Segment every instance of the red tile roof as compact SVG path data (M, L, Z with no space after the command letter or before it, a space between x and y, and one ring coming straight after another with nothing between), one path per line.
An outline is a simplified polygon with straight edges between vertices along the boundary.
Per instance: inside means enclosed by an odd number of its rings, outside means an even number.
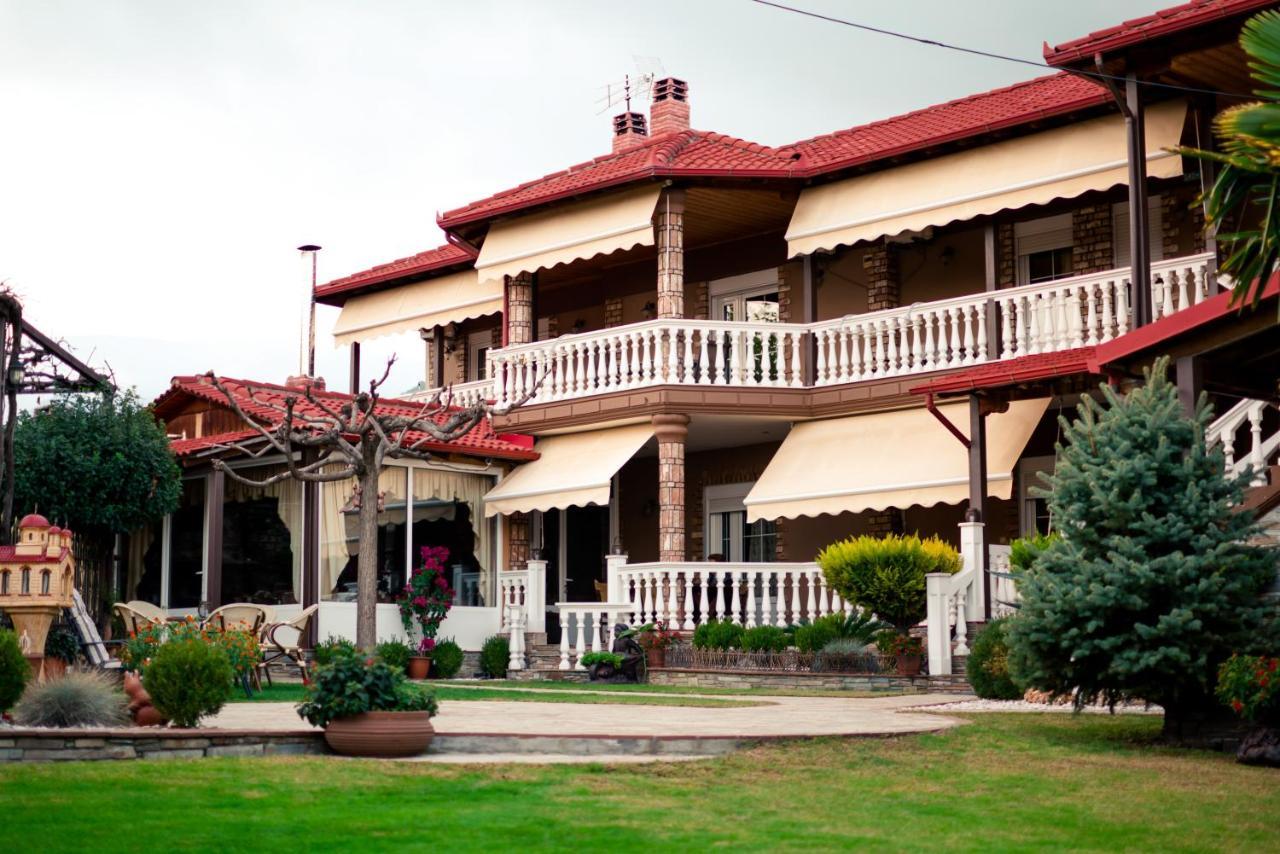
M52 556L43 551L38 555L19 555L15 554L16 546L12 545L0 545L0 562L6 563L39 564L56 564L61 562L68 552L67 547L60 547Z
M539 455L533 450L533 437L516 434L496 434L486 418L465 436L448 443L429 441L418 447L429 452L466 454L471 456L509 460L533 460ZM278 385L222 377L222 382L236 397L238 403L247 414L269 427L279 423L279 413L273 406L281 406L286 398L292 396L299 399L295 411L320 415L320 410L304 398L300 390ZM206 376L179 376L172 379L170 389L153 401L152 408L163 418L165 408L185 395L226 407L226 399ZM377 412L389 415L416 415L421 409L422 403L385 398L379 401ZM317 397L335 407L352 399L352 395L333 391L317 392ZM193 444L202 440L175 440L186 444L178 445L186 455L199 449ZM409 443L425 438L423 434L411 430L407 439ZM448 417L445 412L435 414L436 421L441 423ZM207 437L209 441L201 447L209 447L217 437Z
M341 305L346 295L353 291L383 282L406 278L452 267L469 266L474 260L474 255L461 248L447 243L433 249L364 270L317 286L315 290L315 296L318 302Z
M1083 347L1063 351L1026 356L993 362L942 376L910 389L912 394L953 393L1010 386L1081 373L1097 373L1092 365L1097 347Z
M251 429L216 434L194 438L170 438L170 447L176 457L183 458L219 446L254 438L261 435L257 430Z
M47 518L37 513L31 513L24 516L18 523L18 528L50 528L51 526Z
M1275 5L1275 0L1194 0L1188 3L1169 8L1091 33L1086 36L1051 47L1046 43L1043 49L1044 59L1052 66L1065 66L1079 60L1091 61L1095 54L1113 51L1177 33L1222 19L1244 14Z

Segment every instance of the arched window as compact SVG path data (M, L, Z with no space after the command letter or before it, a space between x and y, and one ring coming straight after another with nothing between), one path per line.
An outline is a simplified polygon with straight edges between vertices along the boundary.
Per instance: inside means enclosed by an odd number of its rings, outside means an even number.
M49 595L51 591L51 572L48 570L44 570L41 574L41 588L40 593L43 595Z
M63 575L62 590L61 592L64 597L71 593L72 577L72 572L68 569Z
M31 570L27 566L21 569L21 594L27 595L30 594L30 578Z
M0 574L0 595L8 595L10 591L10 572L7 570Z

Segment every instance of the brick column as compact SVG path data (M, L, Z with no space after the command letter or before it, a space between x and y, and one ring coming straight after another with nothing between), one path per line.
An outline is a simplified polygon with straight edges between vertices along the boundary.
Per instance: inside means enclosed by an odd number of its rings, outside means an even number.
M659 199L655 217L655 225L657 252L657 317L662 318L684 318L684 240L683 235L684 195L682 191L667 190Z
M1016 285L1016 257L1015 230L1012 223L1001 223L996 225L997 280L999 288L1012 287Z
M516 571L525 569L530 556L529 539L529 516L524 513L515 513L506 517L507 548L508 558L506 567L508 571Z
M533 273L521 273L515 276L505 277L506 302L504 320L507 332L506 341L508 345L531 343L534 339L533 296Z
M655 414L652 419L658 444L659 458L658 476L659 480L659 559L663 561L683 562L686 558L685 543L685 440L688 432L689 416L681 414Z
M900 303L900 283L897 251L884 240L867 250L863 258L863 265L868 281L868 312L898 307Z
M623 300L619 297L609 297L604 300L605 316L605 324L606 328L612 328L623 324Z
M1080 207L1072 211L1072 274L1082 274L1102 271L1114 268L1113 224L1111 203L1104 202Z

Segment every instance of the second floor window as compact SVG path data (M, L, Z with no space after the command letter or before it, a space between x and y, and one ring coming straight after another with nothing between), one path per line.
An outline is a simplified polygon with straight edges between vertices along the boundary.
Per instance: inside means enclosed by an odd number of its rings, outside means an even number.
M1017 258L1017 285L1036 284L1072 276L1072 215L1068 213L1015 224L1015 243Z
M777 323L780 319L780 306L777 270L771 269L714 281L708 285L713 304L712 318L718 320L757 323Z

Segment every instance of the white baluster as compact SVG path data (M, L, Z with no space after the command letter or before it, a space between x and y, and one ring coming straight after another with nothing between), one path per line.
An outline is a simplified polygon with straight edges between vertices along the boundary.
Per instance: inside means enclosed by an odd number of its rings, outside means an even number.
M667 591L668 603L667 612L665 618L673 629L679 624L678 603L678 573L673 569L667 570Z
M974 307L977 336L977 362L987 362L989 355L986 302Z
M709 574L704 570L697 570L698 580L698 622L705 622L709 620L708 611L709 600L708 593Z
M569 654L570 650L569 641L569 615L567 611L562 609L560 615L560 625L561 629L559 670L566 671L571 669Z
M1129 292L1132 283L1128 280L1122 280L1116 294L1116 321L1117 325L1116 336L1123 335L1129 331Z
M587 634L592 629L593 619L590 611L576 611L577 623L577 631L575 665L575 669L580 670L586 669L582 663L582 658L587 650L586 646Z
M1177 288L1177 310L1180 311L1190 306L1190 297L1188 288L1189 284L1188 278L1189 270L1184 271L1180 276L1177 270L1171 270L1168 275L1176 278Z
M743 617L740 612L741 606L740 607L741 598L739 594L739 573L735 571L727 572L730 580L731 590L729 596L729 603L731 610L731 621L740 625L744 623Z
M828 372L827 349L832 330L823 327L815 334L816 345L815 378L815 385L825 385L828 379Z
M815 613L812 619L817 619L827 614L827 591L824 574L820 571L815 571L814 576L816 580Z
M768 570L763 570L759 574L761 589L761 605L760 609L761 617L760 624L767 626L772 624L772 618L773 596L771 595L769 586L770 574Z
M1089 283L1084 286L1086 290L1086 322L1087 330L1086 343L1091 346L1098 344L1097 315L1097 301L1094 283Z
M946 314L948 326L948 349L946 365L950 367L962 364L963 357L961 351L961 335L959 327L958 312L957 308L953 306L946 309Z
M1014 327L1013 322L1014 300L1005 298L997 301L997 309L1000 320L1000 343L999 352L1002 359L1015 357L1017 353L1017 343L1013 333Z
M1263 455L1262 426L1264 403L1259 401L1248 409L1248 419L1250 424L1251 444L1249 456L1249 464L1252 470L1251 485L1256 486L1262 486L1266 484L1266 475Z
M935 333L936 312L926 310L922 318L925 325L924 370L933 370L938 366Z
M957 592L955 597L956 619L956 644L953 655L966 656L970 652L967 642L966 590L962 587Z
M681 330L683 334L683 353L682 380L683 384L689 385L693 383L693 372L694 354L691 329L687 328Z
M798 622L800 618L800 608L799 587L800 573L790 571L786 574L790 587L790 596L789 619L793 622Z
M1071 326L1069 312L1069 287L1055 291L1055 304L1057 312L1055 344L1056 350L1062 350L1069 349L1071 341Z
M1074 285L1069 287L1066 298L1067 324L1067 330L1070 346L1074 348L1082 347L1084 343L1082 332L1082 321L1079 286Z
M806 333L794 332L790 334L791 357L791 368L790 387L797 388L803 386L802 348L806 339Z
M1166 274L1156 279L1160 286L1160 313L1158 317L1168 316L1174 312L1173 299L1173 284L1169 275Z
M757 623L755 617L756 611L755 582L756 576L754 572L748 571L742 572L742 583L746 585L746 600L744 616L744 625L748 628L756 627Z
M686 630L691 630L695 628L693 617L694 606L693 587L693 573L690 571L684 571L684 588L683 617L682 628Z
M698 347L699 369L698 383L703 385L710 384L711 380L709 373L709 368L711 367L707 337L707 332L704 328L698 331L698 337L699 343Z
M1041 294L1029 294L1027 298L1028 304L1027 308L1028 330L1028 347L1025 352L1032 355L1042 353L1040 334Z

